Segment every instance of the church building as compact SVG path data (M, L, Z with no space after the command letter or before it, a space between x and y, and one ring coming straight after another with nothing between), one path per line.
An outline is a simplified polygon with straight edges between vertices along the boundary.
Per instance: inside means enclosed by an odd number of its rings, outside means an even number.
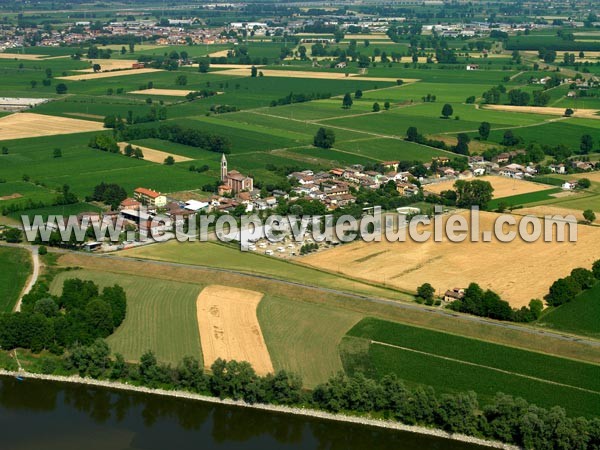
M221 195L226 193L237 194L243 191L251 191L254 189L253 182L253 178L246 176L235 170L228 171L228 163L225 154L222 154L221 163L221 180L222 184L219 188L219 192Z

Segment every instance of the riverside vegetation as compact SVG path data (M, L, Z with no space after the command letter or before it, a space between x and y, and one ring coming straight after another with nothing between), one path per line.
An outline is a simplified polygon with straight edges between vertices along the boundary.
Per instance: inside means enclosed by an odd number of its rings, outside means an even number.
M198 358L184 357L176 367L158 362L156 356L150 351L143 354L137 363L127 362L121 354L112 354L103 338L111 334L124 318L126 307L125 294L120 286L106 288L100 293L97 285L90 281L69 279L64 282L62 296L51 296L44 283L40 283L23 301L23 313L8 313L0 316L0 344L3 350L29 349L22 358L26 370L45 374L74 375L114 381L156 389L179 390L247 402L301 407L397 421L410 425L418 425L529 448L562 449L600 449L600 419L571 418L562 407L541 408L522 399L499 393L483 406L474 392L436 394L432 387L409 386L392 374L377 380L371 379L360 372L349 375L340 373L311 390L304 389L301 377L283 370L260 377L248 362L217 360L206 374ZM7 370L19 370L18 361L5 352L0 357L0 364Z

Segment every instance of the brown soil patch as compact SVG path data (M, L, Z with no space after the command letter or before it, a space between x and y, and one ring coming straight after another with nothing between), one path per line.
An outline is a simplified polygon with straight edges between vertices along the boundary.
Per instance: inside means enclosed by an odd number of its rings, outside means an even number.
M493 197L495 199L534 192L542 191L555 188L555 186L552 186L504 177L498 176L482 176L475 179L490 182L494 188ZM425 191L437 194L447 190L454 190L453 186L456 180L450 180L438 183L425 185L424 188Z
M554 281L569 274L576 267L590 267L597 258L597 243L600 238L600 227L578 226L578 242L543 242L543 238L530 244L517 239L509 243L502 243L494 239L490 242L470 242L469 237L462 243L449 242L445 237L442 242L434 242L433 238L423 243L417 243L407 238L407 242L358 242L341 246L304 257L302 261L311 266L342 273L355 279L383 283L405 290L415 292L416 288L426 282L431 283L439 296L453 287L467 287L471 282L475 282L485 289L492 289L514 307L525 306L534 298L543 298ZM497 214L482 211L480 215L480 231L493 231ZM424 230L432 231L433 226L424 226ZM516 216L517 224L521 218ZM511 227L510 232L517 228Z
M362 76L359 74L349 74L347 77L345 73L333 72L318 72L306 71L284 70L262 69L264 70L260 70L264 76L269 77L301 78L314 79L331 79L335 80L358 79L368 81L396 82L397 78L385 78ZM233 69L231 70L222 71L218 74L236 76L250 76L250 72L249 69ZM404 83L419 81L415 79L403 79Z
M192 90L168 89L162 89L153 88L149 89L146 89L127 92L130 94L141 94L150 95L167 96L184 97L189 94Z
M259 292L219 285L210 285L203 289L197 300L197 315L205 367L209 368L218 358L229 360L248 361L259 375L275 372L265 343L257 316L256 311L263 294Z
M222 50L210 53L209 56L212 57L227 57L230 50L228 49L224 49L226 50Z
M87 118L97 120L104 120L104 116L92 114L84 113L80 113L74 112L76 113L72 113L66 112L68 113L64 113L64 114L69 116Z
M22 197L22 195L18 193L14 193L14 194L4 196L0 196L0 201L8 200L17 199Z
M163 164L166 158L170 156L174 159L176 163L181 162L191 161L192 159L190 158L174 154L133 144L131 145L135 148L140 148L142 151L144 156L144 160L156 163ZM127 141L118 143L122 153L124 149L128 144Z
M490 109L504 111L524 113L530 113L546 115L554 115L563 116L566 108L552 107L519 106L505 105L484 105L481 109ZM587 118L600 119L600 115L596 115L600 112L598 109L574 109L573 117Z
M91 60L87 59L86 61L93 65L94 64L99 64L101 67L100 73L111 71L132 69L132 65L137 61L128 60L112 59L101 59ZM87 68L89 69L78 70L75 72L90 73L94 73L92 68Z
M89 73L82 74L78 75L73 75L61 77L55 77L58 79L75 81L90 80L104 78L114 77L152 73L162 71L162 69L142 68L144 69L137 69L121 70L109 72Z
M0 53L0 59L9 59L30 60L39 60L44 58L48 55L32 54L22 54L4 53Z
M0 140L19 139L32 137L47 136L95 131L100 131L104 129L103 124L98 122L54 116L31 113L16 113L0 118Z

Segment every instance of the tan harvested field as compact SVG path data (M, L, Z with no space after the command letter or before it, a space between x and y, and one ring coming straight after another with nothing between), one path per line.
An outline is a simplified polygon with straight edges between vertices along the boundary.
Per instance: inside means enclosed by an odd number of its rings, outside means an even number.
M580 210L549 205L540 205L538 206L523 208L514 211L515 214L522 215L531 215L539 217L543 217L549 215L563 215L561 216L571 215L575 216L578 221L584 220L583 216L583 212ZM596 211L597 219L593 222L600 225L600 211Z
M94 64L100 64L101 68L100 72L104 72L117 70L121 70L132 69L132 65L135 61L130 60L108 59L98 59L94 60L86 59L86 61L93 65ZM77 70L77 72L88 73L93 73L93 68L87 68L89 69Z
M130 94L141 94L150 95L167 96L184 97L189 94L192 90L170 89L162 89L153 88L149 89L146 89L127 92Z
M600 227L579 226L577 242L544 242L543 238L530 244L518 239L508 243L502 243L493 238L491 242L483 242L479 233L480 242L470 242L469 237L462 243L450 242L445 236L442 242L434 242L433 238L423 243L417 243L407 238L406 242L356 242L304 257L300 260L308 265L352 276L359 280L367 280L414 292L422 283L429 282L439 294L456 287L466 287L474 281L484 288L493 290L514 307L526 306L532 298L543 298L554 281L569 274L572 269L578 267L590 268L598 256L596 251L600 237ZM483 211L480 216L480 232L493 231L495 219L500 215ZM424 226L424 230L432 231L433 226ZM468 219L468 212L462 214ZM516 226L507 231L517 230ZM444 216L444 226L448 216ZM517 224L521 218L516 216Z
M39 60L44 58L48 55L32 54L22 54L4 53L0 53L0 59L9 59L30 60Z
M64 114L69 116L76 117L87 118L95 120L103 120L105 116L100 115L84 113L74 112L65 112Z
M229 49L225 49L227 50L224 50L213 52L208 55L210 57L220 58L221 57L227 57L228 54L230 50Z
M236 64L210 64L210 68L225 69L251 69L252 65ZM198 64L194 64L191 66L198 67ZM261 65L257 65L258 68L262 67Z
M0 118L0 140L19 139L24 138L68 134L103 130L103 124L99 122L38 114L30 113L16 113Z
M217 358L228 360L246 361L251 363L256 372L261 375L274 372L270 356L257 317L257 308L263 296L261 292L219 285L211 285L204 288L197 299L197 312L199 329L205 367L209 368Z
M162 71L162 69L142 68L144 69L139 69L121 70L109 72L89 73L82 74L78 75L73 75L61 77L56 77L56 79L75 81L81 81L85 80L106 78L124 76L144 74L158 72Z
M389 37L383 33L374 33L372 34L347 34L344 36L344 40L350 40L354 39L360 42L367 40L374 43L374 41L391 41Z
M566 108L552 107L519 106L505 105L483 105L481 109L488 109L512 112L527 113L563 116ZM597 109L575 109L574 111L573 117L600 119L599 110Z
M395 81L399 78L385 78L362 76L359 74L350 74L347 77L345 73L333 72L315 72L307 71L281 70L265 69L260 71L262 71L264 76L269 77L301 78L314 79L333 79L337 80L358 79L368 81L397 82ZM219 72L220 75L243 76L250 76L250 72L249 69L233 69ZM419 81L416 79L403 79L405 83Z
M131 145L135 148L140 148L144 156L144 160L156 163L163 164L166 158L169 156L173 157L176 163L181 162L191 161L192 159L190 158L174 154L133 144ZM129 144L126 142L118 142L118 144L122 153L125 147Z
M493 198L496 199L534 192L542 191L555 188L554 186L514 179L498 176L483 176L481 177L473 178L465 181L471 181L475 179L490 182L494 189ZM453 186L456 180L451 180L424 186L425 191L437 194L447 190L454 190Z

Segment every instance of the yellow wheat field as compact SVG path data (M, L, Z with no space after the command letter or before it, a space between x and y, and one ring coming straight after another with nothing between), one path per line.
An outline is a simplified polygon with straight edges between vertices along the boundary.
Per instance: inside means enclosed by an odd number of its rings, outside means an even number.
M210 285L203 289L197 300L197 314L205 368L209 368L218 358L229 360L248 361L259 375L263 375L274 372L271 360L258 320L256 310L263 294L255 291L218 285Z

